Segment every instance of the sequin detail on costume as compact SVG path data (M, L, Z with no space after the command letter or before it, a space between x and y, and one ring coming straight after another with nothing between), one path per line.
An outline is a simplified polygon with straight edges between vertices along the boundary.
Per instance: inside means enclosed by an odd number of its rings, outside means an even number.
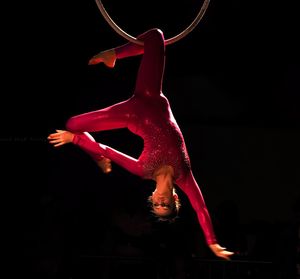
M133 117L140 120L135 126L140 128L134 132L143 138L144 142L144 149L138 160L142 166L144 173L143 177L146 179L153 179L153 175L156 170L162 166L168 165L173 167L175 179L179 178L184 172L184 170L190 169L190 162L185 145L184 140L176 123L164 120L162 126L161 120L157 111L153 111L154 117L145 118L141 120L143 117L142 111L145 113L143 109L143 105L140 104L138 110L142 112L140 115Z

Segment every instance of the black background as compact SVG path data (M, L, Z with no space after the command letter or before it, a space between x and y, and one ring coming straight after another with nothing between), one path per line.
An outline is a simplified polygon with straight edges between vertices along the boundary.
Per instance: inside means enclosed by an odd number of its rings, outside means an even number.
M106 254L100 240L109 226L121 228L124 223L125 235L132 239L151 236L153 229L131 228L126 213L133 217L133 224L143 223L143 218L135 214L144 211L146 198L153 188L153 184L135 177L113 164L114 171L107 176L101 173L85 154L71 145L56 150L46 142L47 135L57 129L62 129L69 116L104 107L131 96L140 57L118 61L114 70L101 65L87 66L88 59L101 50L117 46L126 42L105 21L93 0L83 1L56 1L32 3L10 3L4 11L9 15L2 23L2 65L3 69L2 120L3 174L9 176L2 186L9 191L4 197L4 215L8 219L9 251L24 263L32 271L54 278L52 265L65 266L69 258L79 254ZM204 195L220 240L230 249L241 249L234 235L237 230L257 232L257 228L264 228L262 245L254 257L270 259L274 248L278 254L290 256L290 251L280 250L287 240L297 217L300 178L299 77L298 18L295 1L264 1L260 3L234 0L228 1L212 0L200 24L189 34L177 43L167 46L164 92L169 98L176 118L184 134L190 155L194 173ZM198 1L188 1L164 4L160 1L141 2L135 1L103 1L112 18L133 37L151 27L160 27L167 38L179 33L191 22L200 7ZM141 150L141 141L125 130L96 134L96 138L134 156ZM193 212L183 195L183 208L178 230L192 225L194 241L202 237ZM116 217L124 214L125 223ZM190 247L198 246L191 241Z

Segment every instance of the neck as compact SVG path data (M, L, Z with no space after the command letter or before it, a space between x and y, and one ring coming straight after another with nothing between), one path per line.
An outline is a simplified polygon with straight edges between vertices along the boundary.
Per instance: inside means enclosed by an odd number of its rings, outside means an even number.
M154 175L154 178L156 182L156 191L161 192L172 191L173 189L173 182L174 172L172 167L170 166L163 166L157 170Z

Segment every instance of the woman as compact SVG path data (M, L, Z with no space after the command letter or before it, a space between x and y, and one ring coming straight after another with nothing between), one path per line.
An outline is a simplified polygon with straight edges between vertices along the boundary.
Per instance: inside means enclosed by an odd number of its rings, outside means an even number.
M145 179L153 179L156 183L156 188L149 199L152 205L152 210L159 218L163 219L174 215L178 210L180 206L179 198L175 191L175 184L186 194L196 214L201 227L204 233L207 244L216 256L229 260L233 253L220 246L217 242L210 217L201 192L192 172L189 157L181 131L172 113L169 102L162 92L162 85L165 62L165 42L163 32L158 29L151 29L138 37L139 41L143 41L143 46L130 42L118 47L101 52L93 57L89 62L90 65L102 63L109 67L113 68L117 59L143 54L133 95L129 99L106 108L72 117L66 122L66 130L58 130L48 137L50 143L57 147L69 143L73 143L87 152L99 165L104 172L111 172L111 161L118 164L132 173ZM96 142L89 133L113 129L126 128L144 140L144 148L138 159L131 157L108 146Z

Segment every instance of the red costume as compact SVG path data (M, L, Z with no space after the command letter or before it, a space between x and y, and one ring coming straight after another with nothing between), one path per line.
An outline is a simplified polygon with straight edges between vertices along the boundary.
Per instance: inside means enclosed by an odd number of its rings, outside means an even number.
M192 173L189 158L183 136L172 113L168 100L162 92L162 84L165 60L165 46L163 33L157 29L152 29L137 38L145 43L140 45L129 42L114 49L117 59L143 54L133 95L129 99L106 108L72 117L66 122L67 129L75 134L73 142L88 153L96 160L100 160L103 156L110 159L130 172L145 179L153 179L154 172L163 165L173 166L174 172L174 182L187 196L197 215L198 220L203 230L207 243L212 244L217 242L215 236L209 214L199 187ZM133 133L141 137L144 142L144 148L139 158L133 158L110 147L96 142L87 132L95 132L114 129L127 128Z

